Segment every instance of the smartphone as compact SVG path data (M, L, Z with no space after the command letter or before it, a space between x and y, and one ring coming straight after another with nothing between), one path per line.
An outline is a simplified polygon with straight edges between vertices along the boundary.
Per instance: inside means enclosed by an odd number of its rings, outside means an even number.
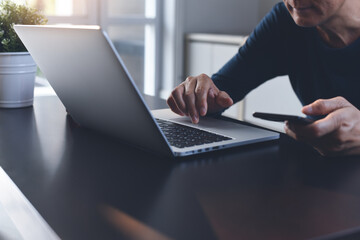
M293 115L280 114L268 113L260 112L257 112L253 113L253 115L254 117L266 120L280 122L288 121L292 122L296 124L300 124L305 125L310 124L316 121L317 120L316 118L304 117Z

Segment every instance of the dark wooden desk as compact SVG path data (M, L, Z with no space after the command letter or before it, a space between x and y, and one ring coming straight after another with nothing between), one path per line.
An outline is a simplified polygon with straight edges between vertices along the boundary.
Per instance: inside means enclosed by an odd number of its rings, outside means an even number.
M67 116L64 108L57 97L37 97L33 108L10 110L0 110L0 164L39 212L62 239L254 239L285 239L332 238L360 239L360 192L360 157L325 159L310 148L283 136L277 141L259 144L187 158L181 162L163 158L144 152L111 138L77 127Z

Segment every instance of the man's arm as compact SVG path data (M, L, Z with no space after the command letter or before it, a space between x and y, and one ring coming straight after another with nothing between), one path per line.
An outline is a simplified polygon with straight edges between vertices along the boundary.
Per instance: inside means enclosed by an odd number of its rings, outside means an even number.
M249 37L245 44L241 47L236 55L220 69L217 73L212 76L213 81L218 88L228 93L235 103L245 97L245 95L266 81L275 77L289 74L288 70L289 46L289 38L294 30L298 28L294 22L283 4L281 3L276 5L270 13L262 20Z

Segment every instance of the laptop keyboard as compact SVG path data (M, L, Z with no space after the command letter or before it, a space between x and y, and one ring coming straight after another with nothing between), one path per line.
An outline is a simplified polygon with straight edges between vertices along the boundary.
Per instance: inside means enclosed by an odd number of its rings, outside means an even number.
M157 122L170 144L172 146L179 148L191 147L194 146L219 142L227 140L231 140L231 138L213 133L195 128L190 127L164 120L156 119Z

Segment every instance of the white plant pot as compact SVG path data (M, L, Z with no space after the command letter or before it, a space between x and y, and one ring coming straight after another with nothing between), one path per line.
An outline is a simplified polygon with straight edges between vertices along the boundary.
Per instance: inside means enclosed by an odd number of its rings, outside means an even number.
M0 108L16 108L32 106L33 104L35 79L37 67L34 61L28 52L16 52L12 53L0 53Z

